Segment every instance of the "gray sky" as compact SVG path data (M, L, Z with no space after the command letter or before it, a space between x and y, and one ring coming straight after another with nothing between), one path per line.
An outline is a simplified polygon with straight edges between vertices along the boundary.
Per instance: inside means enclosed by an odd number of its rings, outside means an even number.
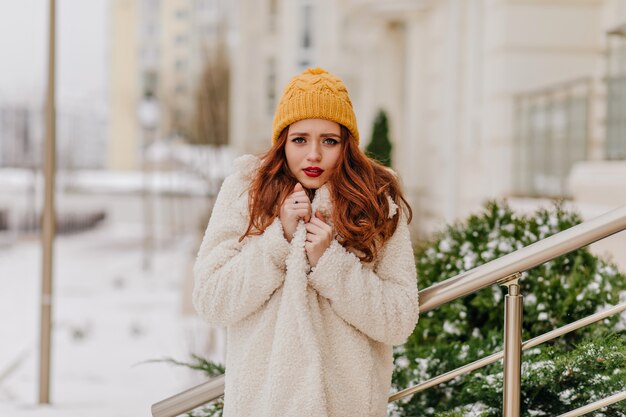
M107 38L109 11L109 0L57 0L57 91L59 104L89 104L102 105L105 101L108 67L108 42ZM48 0L0 0L0 101L22 100L32 102L42 102L45 93L46 81L48 17Z

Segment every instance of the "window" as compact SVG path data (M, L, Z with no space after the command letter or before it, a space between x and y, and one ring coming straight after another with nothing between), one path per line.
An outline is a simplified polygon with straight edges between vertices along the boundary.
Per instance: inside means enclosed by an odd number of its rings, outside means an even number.
M185 69L186 65L186 63L185 61L181 59L177 59L175 62L175 67L177 71L181 71Z
M608 65L607 88L607 117L606 158L614 160L619 159L626 159L626 23L619 28L610 32L608 38Z
M278 0L269 0L269 7L268 24L269 32L271 33L275 33L277 24L278 6Z
M299 35L299 67L303 70L310 66L312 61L313 43L313 35L312 31L313 25L313 6L307 1L305 1L302 7L302 20L301 31Z
M580 79L541 90L520 95L516 97L514 126L515 132L513 163L514 190L516 194L531 196L558 197L568 196L567 179L574 163L586 159L589 134L589 122L588 117L591 83L591 79Z
M155 97L157 92L158 84L158 76L156 71L147 69L143 73L143 80L142 78L143 86L143 97Z

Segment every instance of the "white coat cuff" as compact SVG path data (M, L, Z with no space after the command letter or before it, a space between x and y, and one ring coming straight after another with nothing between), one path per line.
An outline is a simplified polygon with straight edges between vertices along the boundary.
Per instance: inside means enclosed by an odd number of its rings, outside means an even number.
M318 261L317 265L313 267L309 275L309 282L319 293L323 295L335 285L340 278L339 274L342 264L346 261L350 263L359 262L359 259L353 254L347 251L337 240L333 239L330 245L322 255Z

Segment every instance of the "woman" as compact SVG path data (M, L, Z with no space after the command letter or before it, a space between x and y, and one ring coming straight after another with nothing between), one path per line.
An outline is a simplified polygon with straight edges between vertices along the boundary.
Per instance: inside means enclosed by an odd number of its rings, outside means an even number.
M342 80L319 68L304 71L289 82L277 107L273 125L273 147L261 158L248 155L236 160L237 172L224 180L195 264L194 305L201 316L211 323L227 326L227 346L224 417L381 417L385 417L393 367L392 346L404 343L415 327L418 316L416 272L408 227L412 212L403 197L394 173L369 159L358 148L359 136L350 98Z

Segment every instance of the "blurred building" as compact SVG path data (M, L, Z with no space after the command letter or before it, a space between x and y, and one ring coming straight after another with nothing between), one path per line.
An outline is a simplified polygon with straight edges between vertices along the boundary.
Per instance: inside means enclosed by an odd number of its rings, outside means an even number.
M106 117L102 112L88 106L81 108L75 105L61 105L57 111L57 163L60 170L70 171L76 169L88 169L101 168L105 165L104 151L106 144ZM0 102L0 167L6 167L36 169L41 168L45 128L44 110L42 106L31 102L20 101Z
M406 190L418 214L417 227L427 232L444 221L454 220L478 208L487 197L584 197L576 190L579 183L569 178L578 161L592 160L605 177L626 178L625 78L626 72L626 0L603 0L542 1L530 0L426 0L258 1L240 0L235 21L238 36L232 54L231 142L242 152L258 152L268 147L274 106L289 78L308 66L322 66L344 78L353 99L364 147L370 139L372 121L380 107L389 113L394 167L401 175ZM608 187L613 200L626 198L626 186L616 190L614 179Z
M113 169L139 169L142 148L146 148L156 138L163 139L187 135L187 131L193 128L202 72L211 56L211 47L227 32L229 3L224 0L112 0L111 5L110 33L111 45L110 70L110 122L108 166ZM160 108L157 133L148 137L139 122L138 111L141 102L147 98L155 99Z

